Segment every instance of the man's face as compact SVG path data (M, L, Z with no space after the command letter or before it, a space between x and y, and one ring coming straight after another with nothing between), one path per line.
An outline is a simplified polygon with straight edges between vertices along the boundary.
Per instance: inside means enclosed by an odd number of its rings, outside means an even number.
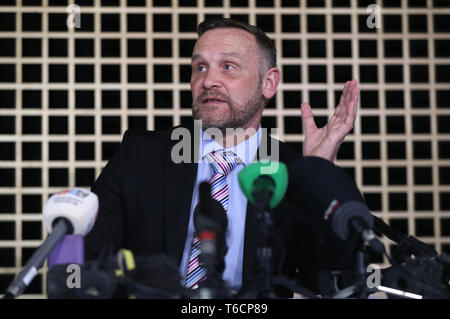
M191 87L193 99L193 118L203 120L203 128L215 128L224 129L228 127L233 128L241 127L245 129L249 127L258 128L264 102L259 73L259 68L263 67L260 62L260 50L253 35L243 30L235 28L219 28L206 31L198 40L193 50L192 63Z

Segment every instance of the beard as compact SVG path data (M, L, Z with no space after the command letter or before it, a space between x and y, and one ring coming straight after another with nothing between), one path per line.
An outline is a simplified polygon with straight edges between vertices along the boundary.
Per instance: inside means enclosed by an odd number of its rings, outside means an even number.
M261 83L258 83L258 87L254 91L253 95L245 102L240 104L235 102L229 97L218 92L211 90L202 92L193 102L192 112L194 120L202 120L202 128L205 130L209 128L217 128L224 132L226 128L243 128L264 106L266 100L262 94ZM202 106L202 99L208 96L213 96L223 100L225 105L219 109L208 109L208 107Z

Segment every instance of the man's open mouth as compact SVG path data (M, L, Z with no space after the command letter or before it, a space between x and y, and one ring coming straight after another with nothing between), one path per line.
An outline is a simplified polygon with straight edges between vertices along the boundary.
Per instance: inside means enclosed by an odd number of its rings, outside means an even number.
M226 102L226 101L220 98L216 97L209 96L202 99L202 104L208 105L217 104L221 104Z

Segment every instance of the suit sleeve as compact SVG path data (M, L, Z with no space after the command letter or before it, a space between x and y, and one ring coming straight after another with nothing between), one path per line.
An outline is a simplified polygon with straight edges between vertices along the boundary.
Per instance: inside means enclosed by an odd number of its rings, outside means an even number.
M109 161L94 184L91 189L99 198L99 209L96 221L94 226L90 233L85 238L85 260L97 259L101 250L107 247L111 247L115 250L122 248L124 233L124 219L123 188L123 174L126 163L130 132L126 131L124 135L120 148Z

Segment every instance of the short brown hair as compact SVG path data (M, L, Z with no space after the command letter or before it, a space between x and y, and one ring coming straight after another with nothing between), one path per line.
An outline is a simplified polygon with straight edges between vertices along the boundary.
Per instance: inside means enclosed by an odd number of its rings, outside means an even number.
M256 39L257 43L267 62L268 69L276 66L276 49L273 42L262 30L257 27L241 21L233 19L227 18L223 18L221 19L209 19L204 21L198 25L197 32L199 37L209 30L217 28L237 28L242 29L254 35Z

